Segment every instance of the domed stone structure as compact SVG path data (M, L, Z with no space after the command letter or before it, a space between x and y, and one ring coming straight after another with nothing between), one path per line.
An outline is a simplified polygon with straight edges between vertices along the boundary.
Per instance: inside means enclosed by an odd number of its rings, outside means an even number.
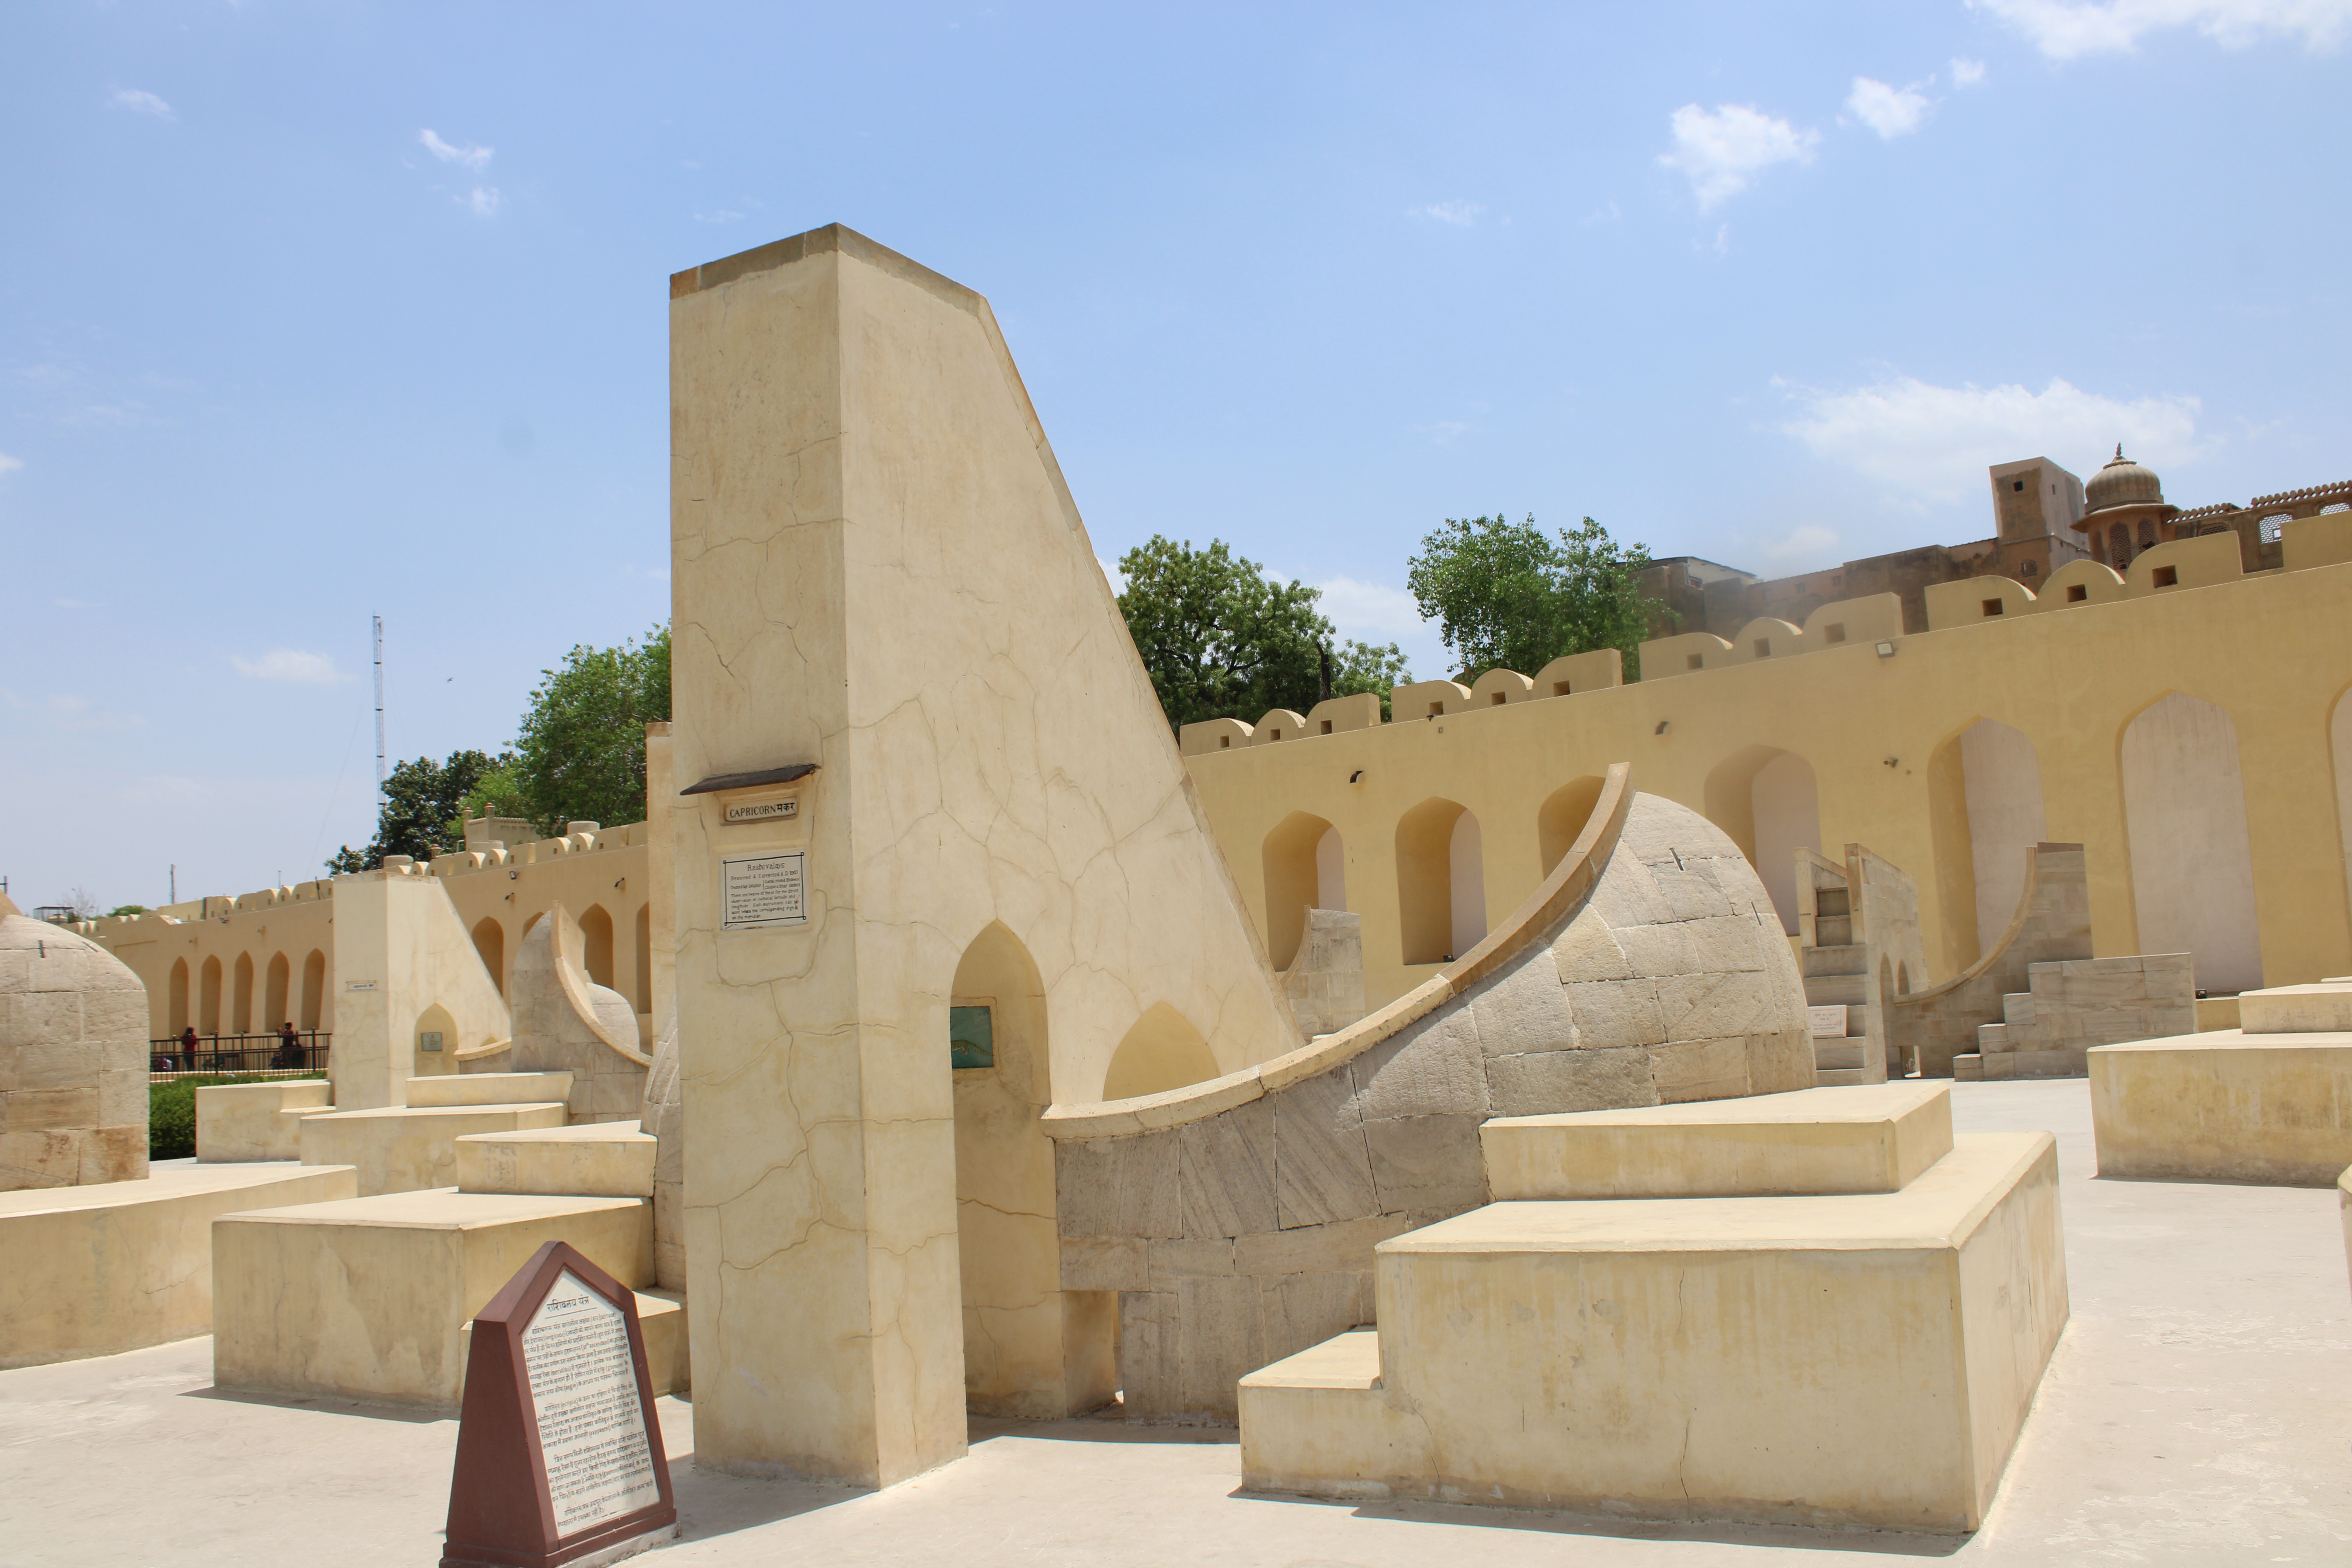
M2085 486L2084 494L2088 511L2094 513L2120 507L2144 504L2165 505L2159 478L2153 470L2126 458L2118 442L2115 457Z
M0 1191L141 1180L148 1175L148 1004L144 986L131 971L97 943L61 927L0 909Z

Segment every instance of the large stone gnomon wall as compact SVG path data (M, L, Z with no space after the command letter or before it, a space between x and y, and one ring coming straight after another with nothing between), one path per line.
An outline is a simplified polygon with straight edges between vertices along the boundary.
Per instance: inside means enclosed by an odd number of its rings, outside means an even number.
M1112 1327L1107 1300L1064 1290L1053 1256L1051 1159L1036 1115L1052 1096L1095 1097L1123 1037L1156 1007L1181 1016L1215 1069L1233 1070L1297 1046L1297 1027L1210 833L1110 590L984 300L846 230L832 227L681 274L672 280L674 763L678 786L767 773L772 784L664 797L677 851L678 1016L689 1313L697 1364L696 1453L706 1467L885 1484L960 1455L971 1403L1075 1405L1096 1396ZM950 1068L949 1016L960 986L988 984L1007 1033L993 1087L965 1091ZM800 872L799 922L730 926L721 917L724 859ZM985 1258L963 1261L959 1209Z

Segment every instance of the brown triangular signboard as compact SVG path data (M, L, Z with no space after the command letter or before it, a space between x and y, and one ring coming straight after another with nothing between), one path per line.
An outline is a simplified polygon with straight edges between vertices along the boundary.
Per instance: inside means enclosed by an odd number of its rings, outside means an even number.
M545 1244L474 1320L442 1568L551 1568L593 1556L607 1562L670 1539L677 1516L633 1293L566 1243Z

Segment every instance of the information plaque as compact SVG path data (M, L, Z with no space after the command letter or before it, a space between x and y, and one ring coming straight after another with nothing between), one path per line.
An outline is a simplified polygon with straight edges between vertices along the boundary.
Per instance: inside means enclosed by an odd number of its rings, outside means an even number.
M549 1242L474 1320L442 1568L550 1568L593 1556L604 1563L664 1543L675 1533L676 1508L632 1292L564 1242Z
M803 850L726 857L721 859L721 929L730 931L807 924Z

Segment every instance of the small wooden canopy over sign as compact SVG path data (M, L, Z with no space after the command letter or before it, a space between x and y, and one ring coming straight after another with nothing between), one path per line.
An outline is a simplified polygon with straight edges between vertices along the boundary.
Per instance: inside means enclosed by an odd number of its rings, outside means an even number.
M595 1554L604 1563L661 1544L676 1533L677 1510L633 1293L565 1242L546 1243L474 1320L442 1568L550 1568Z
M820 763L803 763L778 768L710 776L680 791L681 796L726 792L794 783L818 771Z

